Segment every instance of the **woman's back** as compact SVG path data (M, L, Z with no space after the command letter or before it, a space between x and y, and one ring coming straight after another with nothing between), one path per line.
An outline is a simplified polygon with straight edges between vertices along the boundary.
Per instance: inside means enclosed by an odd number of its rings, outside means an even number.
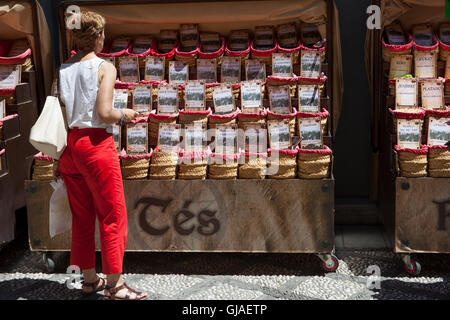
M96 111L96 105L98 89L98 75L99 69L104 60L96 56L93 58L80 61L70 62L71 60L61 65L59 76L59 89L61 101L66 107L67 120L69 128L77 127L80 128L104 128L111 133L111 125L106 124L101 122Z

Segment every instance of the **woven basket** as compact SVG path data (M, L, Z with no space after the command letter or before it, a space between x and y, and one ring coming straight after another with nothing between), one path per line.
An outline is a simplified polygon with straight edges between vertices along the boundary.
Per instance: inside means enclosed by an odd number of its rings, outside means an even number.
M265 124L267 119L267 112L268 111L264 110L258 113L242 113L242 112L238 114L238 128L241 129L245 129L246 124Z
M276 174L266 176L270 179L292 179L296 178L297 174L297 161L298 149L292 150L273 150L269 149L268 154L269 152L269 164L268 166L270 170L271 164L271 160L273 156L273 152L278 152L278 170Z
M152 180L175 180L177 172L178 154L176 153L170 153L160 152L156 149L152 155L150 167L149 178Z
M199 53L198 55L200 59L217 59L217 66L220 67L222 63L222 58L225 52L225 48L226 42L225 38L220 37L221 45L221 46L217 51L213 52L202 52L203 48L204 47L200 46Z
M2 56L0 58L0 64L15 65L22 65L22 72L25 72L31 70L33 66L32 54L32 50L30 47L22 53L16 56L7 56L14 43L17 40L4 40L0 42L0 51L2 52Z
M178 179L191 180L202 180L206 179L207 174L208 160L208 153L205 151L198 151L188 152L184 150L180 150L179 157L180 162L179 166Z
M236 124L237 122L237 117L239 113L238 109L234 112L229 114L223 115L218 115L212 114L209 116L208 123L208 129L212 129L216 128L216 125L221 124Z
M432 46L428 47L421 46L417 44L414 41L413 50L414 56L417 52L422 51L433 51L436 55L436 57L439 57L439 40L437 36L435 35L433 35L433 42L434 44Z
M396 53L394 54L408 55L412 53L412 48L414 44L414 41L412 35L408 34L408 37L409 41L407 44L403 45L390 45L385 43L384 38L382 38L382 49L383 61L386 62L390 62L391 59L393 54Z
M211 154L209 158L208 173L208 179L225 180L230 180L237 179L238 175L238 162L239 154L233 155Z
M204 111L181 111L179 112L179 116L178 123L182 125L189 124L198 123L202 123L207 124L208 122L208 118L211 113L211 109Z
M326 136L327 134L327 128L329 113L326 109L322 108L322 112L320 113L313 113L297 112L296 117L297 119L306 118L315 118L320 117L321 119L321 124L322 136ZM297 124L295 127L295 135L300 135L299 128Z
M249 40L248 44L247 49L242 51L233 51L228 48L228 41L225 49L225 55L228 56L234 57L238 57L240 58L241 66L244 67L245 65L245 61L249 59L250 57L250 53L251 49L250 46L251 42Z
M51 157L46 156L41 153L40 153L34 156L34 158L32 180L45 181L49 181L53 180L53 161Z
M425 116L425 120L423 126L423 131L424 135L428 136L428 129L429 125L430 117L437 118L450 118L450 107L449 109L443 110L425 110L426 114Z
M393 110L389 108L389 111L392 113L393 117L393 123L394 133L398 132L397 131L397 119L418 120L420 123L421 128L423 128L425 114L426 114L425 110L421 109L422 108L417 108L417 112L405 112L401 111ZM422 129L421 132L423 131Z
M278 48L278 44L275 38L275 44L273 48L269 50L259 50L254 48L254 46L253 41L250 46L251 50L251 55L252 59L257 59L262 60L265 62L266 66L266 70L271 70L272 68L272 54L277 52Z
M326 45L325 45L321 48L317 49L311 48L309 48L303 45L302 44L300 50L300 54L301 56L301 51L309 51L318 52L320 53L321 63L324 63L326 59Z
M298 81L298 85L319 85L319 94L321 98L327 97L326 96L325 84L327 79L327 77L325 76L320 77L322 78L315 79L311 78L307 78L297 77Z
M427 177L427 168L428 160L427 162L428 146L422 146L421 150L409 149L400 149L396 144L394 147L398 155L398 164L400 171L400 176L407 177Z
M439 60L443 61L447 61L447 58L450 54L450 45L447 45L444 43L439 39Z
M238 173L239 179L265 179L265 170L267 167L267 154L263 153L257 154L244 153L240 156L244 159L244 163L239 165L238 169Z
M155 110L154 110L150 113L149 118L149 127L148 125L149 133L149 142L150 146L154 147L156 146L158 142L159 132L159 126L161 123L176 124L178 118L178 114L166 115L162 115L158 114L157 115Z
M297 160L298 170L298 177L302 179L320 179L329 178L330 174L330 168L332 152L326 145L323 149L298 149L298 156Z
M149 154L141 155L133 155L131 156L126 154L124 149L119 156L119 158L121 161L121 170L123 179L130 180L147 179L148 177L150 161L152 154L152 150Z
M290 114L277 114L272 112L268 110L267 113L267 120L280 120L287 119L289 120L289 124L290 132L291 137L295 135L297 130L296 126L296 122L297 110L293 107L293 112Z
M429 170L428 171L430 176L438 178L441 177L450 177L450 153L446 146L433 146L429 148L428 159Z
M298 81L296 76L290 77L292 78L284 78L280 77L268 76L266 82L266 86L269 86L268 91L270 91L270 87L275 86L280 86L289 85L290 91L290 97L294 99L297 95Z
M166 53L162 53L158 51L158 43L156 39L155 42L151 51L151 55L154 56L165 57L165 67L167 71L169 67L169 61L173 61L174 60L176 48L178 47L178 43L176 44L172 50Z
M196 66L196 60L198 56L200 49L200 43L197 47L197 48L189 52L187 52L181 51L181 44L176 48L175 53L175 60L179 61L183 61L189 64L190 69L191 68Z
M300 40L298 43L298 46L294 48L283 48L279 43L277 47L277 52L282 53L291 53L294 65L300 63L300 53L303 47Z

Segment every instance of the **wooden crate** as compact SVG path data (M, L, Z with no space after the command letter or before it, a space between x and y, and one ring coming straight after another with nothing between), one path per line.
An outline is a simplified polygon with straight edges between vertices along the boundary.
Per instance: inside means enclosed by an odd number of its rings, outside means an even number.
M279 252L302 253L331 253L334 247L334 179L314 180L274 180L245 180L223 181L219 180L189 181L182 180L166 181L124 181L124 185L128 216L128 234L127 251L162 251L173 252L182 251L197 252ZM49 200L53 191L49 182L25 181L27 198L29 235L31 250L53 251L70 250L71 231L66 232L51 239L49 235ZM99 247L97 230L97 249Z

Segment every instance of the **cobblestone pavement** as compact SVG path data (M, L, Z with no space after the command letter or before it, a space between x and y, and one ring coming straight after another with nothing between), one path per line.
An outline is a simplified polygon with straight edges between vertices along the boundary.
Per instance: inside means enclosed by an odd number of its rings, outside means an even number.
M137 289L147 292L150 299L205 299L209 300L246 299L287 299L291 300L308 299L343 299L347 300L398 299L450 299L450 255L434 254L415 255L422 264L422 274L413 278L403 271L403 264L399 258L389 250L342 250L336 252L339 262L339 269L334 273L325 273L321 268L321 262L317 256L310 254L269 254L201 253L126 253L124 269L126 282ZM65 269L69 263L69 253L58 253L53 256L57 266L54 274L50 274L43 272L42 253L29 251L26 239L22 237L4 246L0 253L0 299L100 299L102 294L83 298L79 290L69 290L65 283L68 278ZM366 269L371 265L379 266L381 273L380 289L370 289L367 285L369 277ZM101 270L99 254L97 269ZM79 283L74 286L80 287Z

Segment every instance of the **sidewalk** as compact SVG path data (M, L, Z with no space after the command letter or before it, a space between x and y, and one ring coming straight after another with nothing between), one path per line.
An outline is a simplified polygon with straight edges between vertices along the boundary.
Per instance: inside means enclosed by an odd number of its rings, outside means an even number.
M147 292L150 299L289 299L353 299L357 300L376 299L450 299L450 255L438 255L424 254L416 256L422 265L422 273L417 277L410 277L403 270L403 262L393 253L381 228L377 226L336 226L336 252L340 265L336 273L326 273L320 268L321 262L314 254L252 254L216 253L126 253L125 262L125 279L130 286ZM22 238L10 244L0 252L0 299L83 299L79 291L68 289L65 284L67 277L64 268L68 265L69 257L68 253L60 253L56 255L60 267L55 274L42 273L42 253L28 251L26 240ZM370 289L367 285L370 274L366 269L372 265L379 266L381 273L380 289ZM101 299L99 294L88 299Z

